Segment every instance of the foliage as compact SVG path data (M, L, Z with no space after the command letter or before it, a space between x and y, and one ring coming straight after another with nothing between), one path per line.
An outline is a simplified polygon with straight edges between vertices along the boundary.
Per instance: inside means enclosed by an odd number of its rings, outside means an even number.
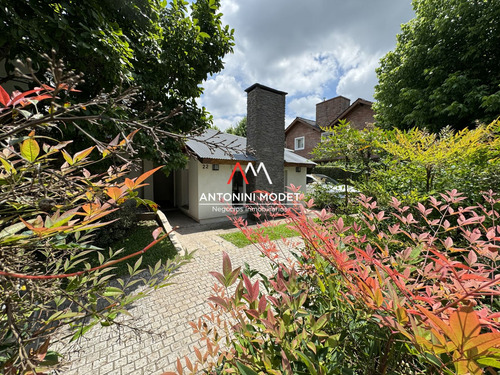
M500 113L500 67L497 62L500 57L500 4L496 1L444 0L413 0L415 18L402 26L402 31L397 37L397 47L382 58L380 67L377 72L379 82L375 89L375 107L377 125L389 128L410 129L414 127L425 128L435 132L448 125L458 129L475 126L476 122L488 123L494 120Z
M84 103L72 104L61 99L78 90L73 89L80 77L70 74L64 74L57 63L52 61L52 69L46 72L55 86L43 84L32 90L9 94L0 86L0 185L0 301L0 370L6 374L40 374L49 366L57 365L57 354L49 351L50 342L56 330L62 326L70 327L72 339L77 339L93 326L117 324L114 319L132 303L148 294L152 289L148 288L133 295L126 294L124 290L141 281L152 287L160 287L184 261L180 258L151 266L147 277L120 281L113 287L108 282L113 275L113 264L136 257L130 276L136 276L143 272L140 255L165 238L160 228L155 230L147 246L121 258L118 251L104 251L92 245L92 235L95 230L108 224L105 220L127 199L143 204L152 203L139 198L136 191L155 170L149 171L134 179L126 178L129 163L114 163L105 173L93 174L87 169L101 160L123 160L123 153L132 149L131 141L138 129L129 134L120 135L106 144L89 135L96 145L74 153L67 148L70 141L60 142L43 134L49 128L56 128L63 132L67 123L89 121L98 126L99 117L81 115L89 107L99 108L113 106L113 110L127 111L126 105L132 98L130 92L113 97L105 94ZM98 264L93 268L90 264L90 258L97 258ZM144 123L137 120L136 125L140 128Z
M499 136L498 138L499 121L486 125L481 125L472 130L466 129L455 131L448 127L441 130L438 134L415 128L408 130L385 130L377 129L360 131L353 129L346 123L332 129L332 133L315 149L316 154L325 158L342 157L336 164L345 163L344 170L356 169L364 172L351 182L359 191L376 198L381 206L387 207L393 196L408 204L413 204L426 201L430 195L457 188L464 192L469 198L471 203L480 200L482 190L496 190L500 183ZM338 206L335 201L330 201L328 195L319 190L313 197L318 207L325 208Z
M159 225L154 221L142 221L137 224L134 229L128 232L120 241L116 241L111 248L115 252L121 249L120 256L126 256L134 253L138 249L146 247L151 241L151 234ZM175 259L177 252L176 248L168 238L166 238L145 253L142 257L141 268L150 267L154 267L158 261L164 262L168 259ZM136 260L132 258L116 264L113 273L118 276L125 276L130 274L130 267L134 267Z
M326 209L330 211L338 213L343 210L348 212L352 208L352 205L346 205L345 200L346 202L344 195L334 194L328 190L330 189L328 184L313 184L312 188L308 188L308 191L306 195L308 200L311 199L313 200L316 208L321 209ZM350 201L352 202L352 198Z
M350 123L345 120L341 120L336 126L322 129L327 133L322 138L321 142L317 144L312 153L317 160L336 160L336 166L343 169L346 173L358 173L369 176L372 165L376 160L379 153L377 140L388 136L389 132L384 132L373 125L369 125L361 130L351 127Z
M436 198L431 197L426 206L419 204L411 209L394 198L391 203L393 214L379 210L376 201L361 195L362 216L348 224L322 210L315 219L307 215L306 207L298 205L286 212L290 225L301 233L304 245L295 263L280 255L278 245L265 238L259 238L260 251L275 265L272 277L261 275L254 281L239 268L233 269L228 256L224 255L222 273L212 272L218 283L210 300L213 312L193 324L194 332L199 332L206 347L203 352L196 348L195 366L189 359L185 359L189 373L194 373L199 365L207 366L206 373L281 374L334 374L338 373L389 374L493 374L500 366L499 244L500 230L498 223L500 200L492 191L484 195L485 205L468 206L463 204L466 198L455 191L450 191ZM234 221L248 237L253 233L240 218ZM179 360L178 373L182 372Z
M8 76L0 82L23 86L25 79L14 74L15 60L32 58L35 71L44 71L48 64L43 55L52 49L66 62L68 69L85 73L86 82L81 84L83 99L93 98L103 90L110 92L118 85L125 89L132 85L142 88L131 104L136 112L132 117L155 118L157 128L174 133L180 133L206 127L211 120L204 108L199 108L195 100L204 92L201 84L210 75L219 72L223 67L222 58L233 49L233 31L221 23L220 0L199 0L189 3L185 0L167 1L154 0L114 1L87 0L82 3L69 0L50 2L42 0L21 0L16 2L0 0L0 61L5 59ZM142 156L154 157L162 163L169 159L168 169L178 166L185 160L177 143L171 138L164 138L161 142L151 143L152 132L140 132L135 141ZM64 135L78 143L86 140L80 129L68 127ZM83 123L84 130L96 136L102 129ZM182 111L182 115L166 119L157 116L162 113L170 113L175 110ZM130 118L128 113L117 112L113 117ZM106 133L109 141L115 136L115 132Z
M253 235L251 240L246 237L242 232L238 231L239 232L227 233L219 236L230 242L239 248L241 248L250 245L255 242L255 240L261 236L270 238L268 240L278 240L276 239L298 236L298 234L294 229L289 228L287 224L282 224L270 226L263 226L258 224L256 229L254 229L255 232L259 232Z
M241 120L240 120L236 126L232 126L227 129L226 128L226 133L232 134L244 137L248 136L247 135L247 118L246 116Z
M491 149L495 149L495 142L498 143L498 139L490 142L496 130L498 129L499 123L498 122L485 126L480 126L473 130L465 129L454 133L450 128L443 128L439 135L415 128L405 132L396 129L394 137L394 140L387 139L379 146L399 161L408 162L425 171L425 178L421 178L425 183L424 191L428 193L434 188L436 175L440 169L447 168L464 160L468 160L478 154Z
M312 153L317 160L329 160L330 164L342 170L344 178L341 180L346 187L352 182L348 180L348 175L355 175L363 181L367 181L370 177L373 167L377 164L382 150L379 146L379 141L390 136L390 132L382 130L372 125L367 126L361 130L351 127L350 123L345 120L341 120L335 127L323 128L326 134L322 138L321 142L317 144ZM315 187L310 196L316 203L317 207L331 209L335 210L343 206L344 212L349 212L353 207L349 203L349 194L346 190L343 201L338 197L328 193L326 187Z
M311 171L312 174L322 174L332 178L338 181L353 180L358 180L362 173L354 173L350 171L346 171L335 163L328 163L321 165L316 165Z
M117 210L109 214L107 218L111 222L104 228L98 229L95 237L94 244L95 245L102 248L106 248L127 237L127 235L137 227L137 202L132 199L124 201Z
M408 204L425 201L430 195L446 191L455 187L459 188L467 194L472 203L481 199L481 190L498 189L500 168L499 161L499 140L498 135L499 123L495 122L486 126L481 125L472 130L465 129L455 132L448 128L444 129L438 134L429 133L425 130L413 129L406 131L395 130L390 137L381 138L378 142L378 147L384 151L382 162L372 169L370 180L356 186L361 190L370 195L375 195L381 204L386 204L390 202L390 196L395 196Z

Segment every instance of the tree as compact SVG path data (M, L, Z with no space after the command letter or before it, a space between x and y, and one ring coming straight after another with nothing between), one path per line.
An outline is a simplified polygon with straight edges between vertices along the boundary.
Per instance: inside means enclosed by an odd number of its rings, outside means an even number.
M246 116L241 120L234 126L229 127L226 131L227 133L245 137L247 136L247 118Z
M434 187L436 175L444 168L458 169L457 164L472 159L478 164L477 155L487 153L493 145L492 140L498 144L498 138L494 137L495 131L498 127L498 123L493 123L488 126L480 126L472 130L464 129L456 133L448 128L442 130L439 135L415 128L405 132L396 129L394 139L387 139L379 146L399 162L413 164L415 168L423 172L419 180L423 182L423 191L428 194ZM492 152L481 164L493 164L498 155ZM419 185L418 181L413 181L414 185ZM481 165L482 169L487 166Z
M220 0L198 0L192 3L190 13L187 1L138 0L121 2L109 0L61 0L50 2L42 0L23 0L15 2L0 0L0 61L5 60L7 75L0 83L8 82L20 85L24 80L14 75L14 60L32 58L34 68L43 71L47 65L43 54L54 49L58 57L63 59L69 69L84 73L86 82L79 87L89 99L103 90L110 91L116 87L140 86L141 90L133 105L136 113L153 118L157 112L168 113L177 108L181 116L176 116L160 124L164 130L176 133L207 127L212 119L204 108L199 108L195 101L203 92L202 83L209 75L219 72L223 67L222 57L233 50L233 31L221 23ZM136 142L142 146L141 155L169 161L169 169L178 166L184 161L178 144L172 139L165 140L161 146L150 144L150 133L138 134ZM66 136L77 141L83 138L81 131L65 132ZM92 134L96 134L96 127L85 128ZM150 101L161 104L151 109ZM112 132L104 136L115 137Z
M500 113L500 41L500 5L499 1L481 0L413 0L413 6L416 14L415 18L402 26L402 31L397 37L397 47L382 58L381 65L377 70L379 82L375 89L375 97L377 101L374 105L377 124L384 127L396 127L402 129L410 129L416 126L421 128L425 127L432 131L437 131L448 125L456 129L475 126L477 121L483 123L491 123Z
M376 141L387 135L382 130L372 125L370 125L361 130L356 129L351 127L350 123L342 119L337 126L329 128L325 128L326 135L322 137L322 141L316 145L312 153L317 160L337 160L340 167L346 171L364 171L367 177L369 176L371 165L376 158L376 154L381 150L377 150Z

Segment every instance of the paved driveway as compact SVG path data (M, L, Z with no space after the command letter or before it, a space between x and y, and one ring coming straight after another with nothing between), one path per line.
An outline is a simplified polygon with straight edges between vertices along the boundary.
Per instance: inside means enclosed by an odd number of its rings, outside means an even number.
M256 247L252 245L239 249L217 235L237 229L212 230L177 215L167 215L172 225L180 225L178 237L181 243L190 251L197 250L193 260L181 269L182 273L173 279L174 284L156 291L148 297L140 300L129 312L135 317L131 324L144 330L152 330L158 334L139 333L128 329L118 329L114 326L92 329L79 341L70 345L58 344L55 348L66 355L66 359L70 361L63 374L99 375L110 374L116 375L135 374L160 374L168 370L173 371L177 357L192 353L192 346L199 338L193 334L188 322L196 320L204 314L210 311L206 301L210 294L215 279L207 273L213 270L220 271L222 263L222 250L230 255L234 268L248 262L252 267L264 272L270 271L267 260L261 257Z

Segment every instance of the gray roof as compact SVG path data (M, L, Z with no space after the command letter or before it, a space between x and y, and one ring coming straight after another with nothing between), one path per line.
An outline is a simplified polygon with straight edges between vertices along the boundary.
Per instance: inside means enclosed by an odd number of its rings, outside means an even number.
M314 127L319 128L321 128L317 125L316 121L300 117L297 117L297 119L299 119L304 122Z
M230 134L224 133L214 129L208 129L200 135L192 136L186 142L186 146L200 159L226 160L243 161L256 161L257 159L246 151L246 138ZM290 164L309 165L314 167L315 163L303 157L295 154L292 150L284 148L284 162Z

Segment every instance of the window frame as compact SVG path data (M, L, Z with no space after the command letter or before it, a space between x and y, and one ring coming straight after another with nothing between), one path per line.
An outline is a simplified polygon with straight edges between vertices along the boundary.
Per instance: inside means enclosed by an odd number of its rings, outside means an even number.
M294 142L294 150L296 151L300 150L304 150L305 148L305 136L300 136L302 137L295 137ZM300 148L298 147L298 143L301 139L302 141L302 147Z

